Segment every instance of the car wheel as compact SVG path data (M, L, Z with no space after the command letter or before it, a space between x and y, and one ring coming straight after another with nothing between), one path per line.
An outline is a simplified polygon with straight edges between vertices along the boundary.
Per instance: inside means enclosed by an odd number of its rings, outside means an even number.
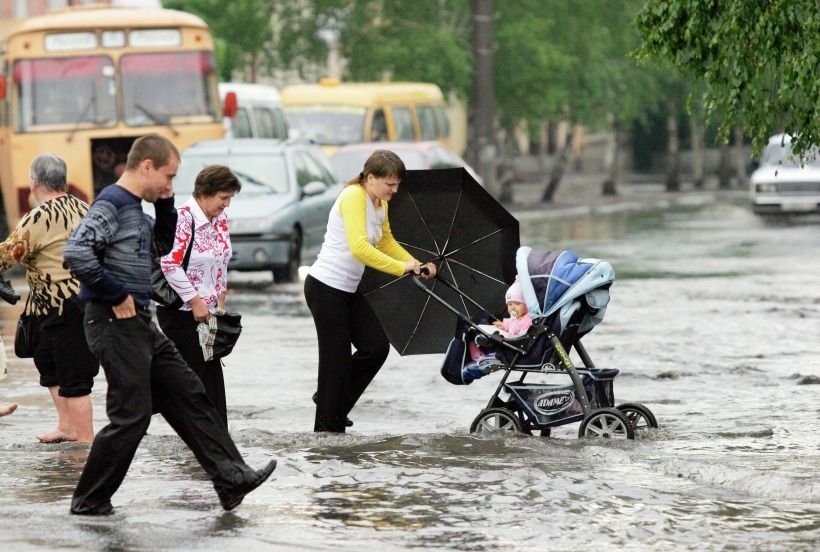
M288 254L288 260L287 264L273 268L273 278L275 283L286 283L298 281L298 271L301 264L301 237L298 230L294 230L290 238Z

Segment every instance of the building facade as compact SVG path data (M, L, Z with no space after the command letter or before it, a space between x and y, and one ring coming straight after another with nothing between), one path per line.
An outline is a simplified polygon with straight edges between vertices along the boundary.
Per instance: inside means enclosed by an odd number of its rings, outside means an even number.
M158 8L162 7L161 0L0 0L0 19L21 19L42 14L49 10L73 6L88 4L106 4L116 6L143 7L148 8Z

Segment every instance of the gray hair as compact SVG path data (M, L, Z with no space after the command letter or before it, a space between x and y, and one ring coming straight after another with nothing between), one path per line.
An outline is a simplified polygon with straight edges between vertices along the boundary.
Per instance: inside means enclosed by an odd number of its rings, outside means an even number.
M50 153L44 153L35 157L31 163L30 172L30 177L36 181L38 185L42 186L49 190L59 192L67 192L67 167L65 161L57 155Z

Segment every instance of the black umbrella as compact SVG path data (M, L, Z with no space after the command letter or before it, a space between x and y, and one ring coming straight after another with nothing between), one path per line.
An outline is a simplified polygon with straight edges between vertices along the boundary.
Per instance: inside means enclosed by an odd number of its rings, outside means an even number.
M398 278L367 268L360 287L380 320L391 343L401 355L445 352L454 334L459 313L470 319L480 316L484 309L492 311L503 309L505 292L515 277L515 255L519 245L519 222L508 212L463 168L409 171L389 204L389 220L394 237L413 256L423 262L434 261L438 267L436 279L420 281L452 308L448 308L432 297L409 275Z

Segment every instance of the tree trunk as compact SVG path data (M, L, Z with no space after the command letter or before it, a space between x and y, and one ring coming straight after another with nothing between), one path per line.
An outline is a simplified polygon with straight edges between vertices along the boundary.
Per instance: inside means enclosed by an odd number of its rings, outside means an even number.
M730 164L730 151L728 143L723 142L720 146L719 178L719 189L728 189L731 187Z
M565 139L560 155L550 170L550 176L547 185L544 190L541 201L547 203L551 203L558 188L569 163L573 142L573 134L575 130L575 125L570 125L570 129Z
M695 188L700 189L704 188L705 178L705 152L704 137L705 133L699 117L699 113L693 112L690 118L692 153L692 181Z
M666 191L671 192L675 192L680 191L681 187L680 176L680 158L677 113L674 103L670 103L667 118L667 142L668 146L667 157Z
M735 174L738 187L744 187L748 184L746 169L746 158L743 147L744 139L741 126L739 124L734 126L733 133L734 145L732 149L733 151L733 162L735 169Z
M602 195L607 196L613 196L617 195L617 183L619 176L619 161L620 139L620 133L621 129L620 122L617 118L614 118L612 135L610 139L604 161L605 170L608 174L607 178L602 184Z

